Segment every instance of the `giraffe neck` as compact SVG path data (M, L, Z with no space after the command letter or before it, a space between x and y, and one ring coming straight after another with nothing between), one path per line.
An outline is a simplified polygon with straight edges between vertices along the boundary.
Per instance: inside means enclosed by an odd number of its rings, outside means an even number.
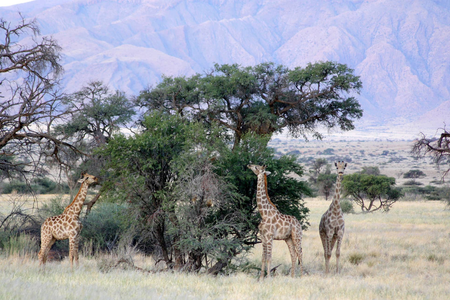
M69 206L67 206L63 213L63 214L67 214L73 216L79 216L80 213L82 209L87 193L88 187L88 183L84 182L81 185L79 190L77 194L72 202Z
M273 216L273 212L277 212L278 211L276 207L271 201L268 195L267 184L267 174L263 174L258 176L257 189L257 195L256 197L257 201L258 209L263 219L264 218L269 216Z
M343 175L342 174L338 174L336 182L335 191L332 202L330 206L330 208L333 207L336 211L340 209L340 201L341 183Z

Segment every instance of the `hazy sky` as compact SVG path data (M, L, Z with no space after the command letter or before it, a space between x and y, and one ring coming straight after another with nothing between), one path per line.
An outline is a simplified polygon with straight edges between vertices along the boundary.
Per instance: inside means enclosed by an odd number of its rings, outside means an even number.
M35 0L0 0L0 6L10 6L16 4L27 2L33 1Z

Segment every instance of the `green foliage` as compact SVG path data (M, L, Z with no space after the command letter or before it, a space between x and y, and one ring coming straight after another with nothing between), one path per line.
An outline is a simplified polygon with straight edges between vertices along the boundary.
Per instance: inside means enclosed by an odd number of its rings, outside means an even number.
M354 253L349 256L349 262L354 265L359 265L365 258L365 254L359 253Z
M325 197L327 201L332 191L337 178L337 174L331 174L330 172L326 172L326 173L319 174L318 178L317 179L317 184L319 188L319 191L323 193Z
M295 157L286 156L276 159L273 150L267 147L268 137L261 137L250 135L243 136L241 143L233 150L229 148L227 136L221 129L214 126L207 127L197 122L191 122L179 116L156 111L144 118L142 133L127 137L120 135L115 137L97 153L106 158L106 179L103 183L103 188L110 200L128 205L127 214L133 216L131 226L134 230L134 242L138 241L142 250L160 256L170 266L187 270L196 271L203 267L220 270L229 265L234 257L247 251L255 242L259 213L255 210L256 176L245 166L251 162L265 163L272 173L269 182L269 193L281 212L297 216L305 227L309 225L306 218L308 211L301 199L304 194L310 192L305 184L287 175L293 173L302 175L303 170L295 161Z
M82 238L81 241L82 246L89 244L91 245L90 250L95 253L101 251L111 251L116 248L130 223L128 219L130 215L124 214L126 207L113 203L100 203L94 207L87 217L83 219L83 229L81 233Z
M362 111L358 102L351 94L360 92L362 84L358 76L353 75L353 70L344 65L333 62L318 62L302 68L298 67L292 70L286 67L272 63L264 63L251 67L242 67L236 64L230 65L215 65L213 71L204 75L197 74L191 77L167 77L155 87L141 92L137 100L140 106L146 106L149 110L162 109L171 113L178 113L192 119L199 120L208 125L216 123L230 130L234 135L234 147L238 144L244 135L251 132L260 135L271 134L287 127L293 136L305 136L308 132L320 138L321 134L315 129L319 124L329 128L338 127L342 130L354 129L353 120L361 118Z
M404 182L403 185L408 186L418 186L423 185L423 184L414 180L411 180Z
M334 149L330 148L328 148L324 150L322 154L325 155L334 155L335 153L334 154Z
M7 236L3 234L4 235L0 235L0 247L3 255L9 256L20 255L18 256L35 255L39 249L38 243L35 238L30 236L26 234L12 235Z
M39 210L39 214L43 217L41 218L45 219L52 216L59 215L63 213L65 208L68 204L67 202L66 204L62 197L56 197L51 199L50 200L50 201L43 204L41 208Z
M345 175L342 182L342 185L345 192L344 196L351 196L357 205L361 207L362 211L365 212L380 210L388 211L391 207L403 194L400 189L394 188L395 182L395 178L382 175L371 175L359 173L353 173L355 174Z
M15 191L20 194L32 193L33 191L33 187L24 182L16 181L12 181L12 182L4 184L2 188L2 192L5 194L9 194ZM35 186L34 186L35 189L37 187Z
M407 195L407 199L411 199L413 200L417 198L421 199L434 200L443 200L450 204L450 187L447 185L439 187L438 186L430 185L422 186L422 183L418 182L413 179L404 183L402 188L403 194Z
M5 183L2 188L2 192L5 194L9 194L15 191L20 194L32 193L43 194L47 194L64 193L68 192L68 186L59 184L47 178L33 178L30 183L19 181L13 181L9 183Z
M95 81L90 83L79 91L70 95L66 99L66 104L72 107L75 112L71 120L61 125L56 126L56 132L61 133L67 136L72 136L79 140L83 140L86 136L93 137L98 145L105 143L120 126L127 124L135 113L132 103L125 96L123 92L117 91L114 93L110 93L107 87L101 82Z
M419 178L426 177L426 175L423 171L415 169L412 169L405 173L404 172L403 178L415 178L413 179Z
M325 158L318 158L313 161L311 168L310 166L309 172L311 175L309 179L308 179L311 183L315 184L317 183L317 179L320 174L324 172L330 173L331 171L331 166Z
M381 174L378 166L365 166L367 167L363 167L361 171L358 173L370 175L375 175L377 176Z
M350 200L346 199L342 199L340 202L340 205L343 213L354 213L353 202Z
M309 212L301 199L306 195L310 196L311 192L306 183L295 179L287 174L297 174L300 178L303 174L303 169L301 165L296 162L296 157L290 156L283 156L278 159L275 158L273 149L267 148L268 137L259 137L253 134L250 134L245 136L240 145L232 151L228 151L224 158L218 162L218 173L224 176L236 187L238 192L245 197L246 201L241 208L243 211L254 212L258 220L255 224L259 223L260 217L258 212L255 212L256 206L256 178L253 172L247 168L247 164L254 163L267 166L266 167L271 173L268 177L268 192L271 200L282 213L293 215L299 219L305 229L310 225L306 218Z

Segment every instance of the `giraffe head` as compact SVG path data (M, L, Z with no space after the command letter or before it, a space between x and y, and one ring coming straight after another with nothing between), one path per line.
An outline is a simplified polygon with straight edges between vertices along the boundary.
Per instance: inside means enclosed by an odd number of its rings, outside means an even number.
M347 165L348 164L343 161L337 161L339 162L335 162L335 165L339 175L343 175L345 169Z
M78 183L82 183L86 182L89 186L90 185L94 183L98 183L98 178L85 172L84 171L81 175L81 179L78 180Z
M266 166L261 166L250 164L246 166L250 169L258 176L261 174L271 175L271 172L265 170Z

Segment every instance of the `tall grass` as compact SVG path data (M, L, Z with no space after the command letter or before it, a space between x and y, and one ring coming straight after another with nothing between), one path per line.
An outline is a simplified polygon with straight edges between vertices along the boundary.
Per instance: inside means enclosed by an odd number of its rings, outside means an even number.
M34 257L38 250L39 250L39 246L35 238L29 236L24 234L20 235L14 236L9 236L7 240L3 244L3 248L1 253L7 256L30 256Z
M285 274L289 272L290 260L288 249L284 242L275 242L272 266L280 265L274 278L257 282L258 271L252 268L245 273L214 277L202 274L190 274L166 272L150 274L127 268L113 268L105 272L100 271L101 259L82 256L79 266L71 270L68 261L50 263L43 269L39 268L37 259L29 255L22 256L16 255L0 258L0 299L47 299L51 298L74 299L278 299L447 299L450 292L448 281L450 277L450 244L448 240L450 233L450 213L444 202L397 202L389 213L357 214L345 215L346 231L341 252L342 272L338 274L325 275L323 251L318 231L318 225L322 214L327 209L329 202L310 199L306 204L311 210L311 228L303 233L303 257L305 274L291 278ZM155 262L149 258L132 253L133 264L148 270L156 270ZM261 266L261 248L258 244L250 258L250 264ZM332 271L336 261L333 252Z

